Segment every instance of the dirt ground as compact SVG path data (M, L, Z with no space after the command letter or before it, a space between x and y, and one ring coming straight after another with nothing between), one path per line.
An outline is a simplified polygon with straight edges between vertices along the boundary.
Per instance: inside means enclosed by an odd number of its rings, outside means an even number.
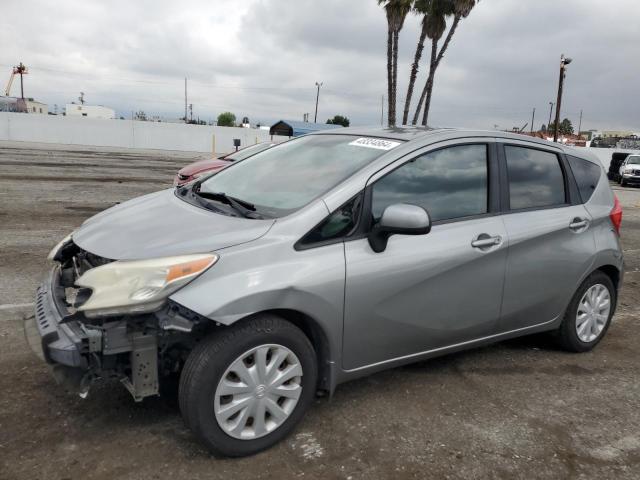
M619 308L607 336L594 351L582 355L561 352L544 336L528 337L396 369L340 386L332 400L320 398L288 440L255 457L233 460L216 460L198 445L181 421L175 396L153 398L136 405L120 384L99 385L85 400L64 393L41 362L27 349L22 330L23 319L31 313L34 290L48 267L45 258L50 248L86 218L112 205L148 192L168 187L177 168L191 161L190 155L123 153L75 150L70 151L0 146L0 479L164 479L303 478L307 479L438 478L595 478L638 479L640 475L640 327L638 323L640 287L640 188L614 188L624 207L622 236L627 267Z

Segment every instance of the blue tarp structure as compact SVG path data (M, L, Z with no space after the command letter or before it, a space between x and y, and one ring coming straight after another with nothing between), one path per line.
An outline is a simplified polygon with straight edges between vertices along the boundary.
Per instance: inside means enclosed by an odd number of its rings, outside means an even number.
M299 121L280 120L270 127L270 135L279 135L291 137L299 136L321 130L333 129L338 128L344 128L340 125L314 123Z

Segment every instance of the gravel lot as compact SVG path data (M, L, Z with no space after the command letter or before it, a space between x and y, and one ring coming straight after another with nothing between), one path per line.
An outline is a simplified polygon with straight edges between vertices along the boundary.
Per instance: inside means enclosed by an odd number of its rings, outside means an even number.
M123 153L0 146L0 443L0 479L23 479L290 478L598 478L637 479L640 475L640 326L637 321L640 272L640 188L615 188L624 207L623 234L627 270L618 311L606 338L593 352L576 355L557 350L546 336L527 337L386 372L340 386L332 400L319 399L290 439L257 456L236 460L215 460L197 444L182 423L174 394L136 404L119 384L99 385L85 400L65 394L25 344L22 331L23 318L31 313L32 292L48 267L45 258L50 248L84 219L116 203L169 186L174 172L195 155Z

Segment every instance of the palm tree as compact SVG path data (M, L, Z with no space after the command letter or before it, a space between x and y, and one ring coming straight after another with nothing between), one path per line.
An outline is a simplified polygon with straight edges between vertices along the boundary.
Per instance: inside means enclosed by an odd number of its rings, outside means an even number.
M424 47L424 43L429 29L428 18L428 12L430 11L433 0L415 0L413 10L417 14L421 14L423 15L421 23L422 26L421 31L414 56L414 60L411 66L409 81L403 114L403 119L402 124L406 125L408 121L408 116L418 71L421 58Z
M422 120L422 125L426 126L427 124L430 105L436 71L448 47L461 19L466 18L476 4L476 0L433 0L430 4L430 8L426 14L427 20L427 37L431 39L432 45L430 66L429 73L414 115L412 123L413 125L417 124L421 109L424 102L424 112ZM453 15L453 21L445 39L439 51L438 50L438 44L446 29L446 17Z
M389 126L395 126L396 120L396 104L397 82L397 68L399 33L403 26L404 21L412 6L413 0L377 0L379 5L384 5L388 25L387 48L387 64L388 98L388 120Z

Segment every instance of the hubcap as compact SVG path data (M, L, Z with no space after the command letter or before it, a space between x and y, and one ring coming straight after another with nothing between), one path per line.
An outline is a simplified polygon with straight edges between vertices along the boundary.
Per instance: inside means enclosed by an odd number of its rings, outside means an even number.
M283 424L296 407L302 391L302 366L296 355L289 349L280 345L270 344L256 347L242 354L231 364L222 377L215 391L214 410L218 425L229 435L235 438L250 440L269 434Z
M576 321L576 329L578 338L583 342L589 343L597 339L604 329L608 319L611 307L611 300L608 288L601 284L597 284L590 287L583 296L578 305Z

